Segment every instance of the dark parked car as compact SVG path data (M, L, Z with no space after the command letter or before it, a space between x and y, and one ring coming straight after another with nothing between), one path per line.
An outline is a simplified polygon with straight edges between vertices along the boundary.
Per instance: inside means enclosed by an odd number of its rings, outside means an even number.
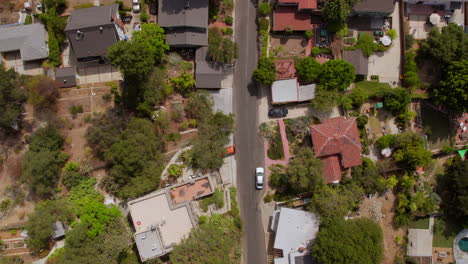
M272 108L274 109L270 109L270 111L268 113L269 116L272 117L286 117L288 113L288 109L284 108Z

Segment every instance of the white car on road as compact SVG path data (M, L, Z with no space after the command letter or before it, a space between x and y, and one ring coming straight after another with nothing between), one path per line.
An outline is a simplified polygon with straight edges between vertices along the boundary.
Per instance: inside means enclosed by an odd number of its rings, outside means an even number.
M263 189L264 183L264 168L258 167L257 167L255 171L255 187L258 189Z

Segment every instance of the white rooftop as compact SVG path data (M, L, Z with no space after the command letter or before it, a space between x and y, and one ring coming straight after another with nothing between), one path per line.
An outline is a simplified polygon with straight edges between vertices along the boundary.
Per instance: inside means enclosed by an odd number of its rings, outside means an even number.
M407 252L408 256L432 256L432 243L433 239L432 234L430 229L408 229L408 239L409 243L408 245Z
M136 242L142 259L147 259L164 254L170 251L174 245L180 242L184 237L188 236L193 226L190 210L187 203L181 204L176 207L172 207L165 192L161 190L129 202L128 204L133 223L136 230L135 235Z
M286 208L281 208L279 212L275 217L279 218L272 221L277 221L276 230L276 235L274 243L274 249L282 249L284 258L274 258L274 264L293 264L295 263L294 259L301 255L305 255L310 244L314 240L319 229L319 217L312 213L301 210Z
M315 98L315 94L316 84L302 85L301 87L298 83L296 78L290 79L280 80L274 81L271 88L272 94L272 103L281 103L300 102L310 100Z

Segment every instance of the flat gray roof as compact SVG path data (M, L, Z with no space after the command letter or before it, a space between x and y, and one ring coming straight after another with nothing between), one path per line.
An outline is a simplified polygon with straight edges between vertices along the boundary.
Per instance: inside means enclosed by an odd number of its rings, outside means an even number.
M113 15L117 12L119 5L117 4L108 5L104 6L94 7L79 9L74 9L71 14L69 18L66 26L65 31L82 29L85 28L106 25L114 23L111 20Z
M299 254L299 249L302 248L307 249L312 241L314 240L319 229L319 217L312 213L306 211L282 207L276 217L278 222L276 230L276 234L273 248L282 250L284 258L274 258L274 264L290 264L293 260L300 255L307 255L306 252Z
M149 230L134 234L134 239L137 246L141 261L145 261L156 257L165 254L164 250L161 244L161 240L157 230Z
M222 64L214 62L209 60L207 47L202 47L196 50L196 59L195 63L196 67L195 71L196 87L201 88L216 89L223 88L223 80L226 78L230 71Z
M158 19L158 24L163 27L190 27L207 28L208 24L208 0L159 0Z
M0 52L20 51L21 56L21 60L26 61L44 59L48 57L47 33L43 25L36 23L36 24L13 26L0 28Z

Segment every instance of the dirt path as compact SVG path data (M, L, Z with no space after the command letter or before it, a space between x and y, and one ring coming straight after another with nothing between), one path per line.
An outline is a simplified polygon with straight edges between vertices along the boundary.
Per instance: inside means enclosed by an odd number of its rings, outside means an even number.
M396 256L404 256L404 250L401 245L396 243L397 236L402 242L405 235L406 237L407 230L403 228L395 229L393 225L393 220L394 214L393 208L396 197L393 193L387 193L387 196L367 198L362 202L359 212L359 217L367 217L373 219L380 219L378 222L382 229L384 237L383 246L384 255L381 264L393 264ZM375 212L379 210L374 210L374 208L380 208L380 217Z

